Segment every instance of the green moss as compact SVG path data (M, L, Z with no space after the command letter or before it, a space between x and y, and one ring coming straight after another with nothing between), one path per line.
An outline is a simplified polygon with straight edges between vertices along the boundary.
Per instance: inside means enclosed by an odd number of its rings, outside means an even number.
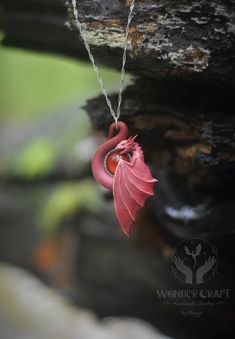
M71 215L83 208L93 212L99 209L100 205L100 198L96 183L92 180L87 179L77 183L65 183L57 186L49 195L42 206L42 210L40 214L40 218L39 223L44 231L51 232L58 226L61 220L67 216Z
M45 139L38 139L31 143L20 152L17 155L14 160L13 171L15 175L25 177L29 179L36 177L44 176L48 174L52 169L54 164L55 158L55 153L53 145L49 140Z

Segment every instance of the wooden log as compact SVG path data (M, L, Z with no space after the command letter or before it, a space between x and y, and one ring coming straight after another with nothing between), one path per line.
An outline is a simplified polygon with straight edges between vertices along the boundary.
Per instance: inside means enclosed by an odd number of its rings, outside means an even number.
M153 211L157 211L157 217L161 216L163 224L177 237L198 236L215 237L218 241L223 233L223 237L234 233L233 221L235 217L234 211L230 205L234 203L233 194L235 187L234 173L235 165L235 120L233 114L233 94L227 89L217 89L201 88L173 82L161 81L154 81L147 78L143 78L125 90L125 98L121 117L129 124L132 134L139 134L139 141L143 146L146 158L151 165L154 172L159 178L161 183L158 188L158 194L153 205ZM108 125L112 120L102 96L88 102L86 108L95 128L107 131ZM183 209L185 205L194 212L187 216L187 228L184 222L185 215L178 219L168 211ZM223 194L225 190L229 198L225 203ZM112 96L112 102L116 101L118 97ZM226 222L223 221L226 214Z
M235 28L234 1L212 1L169 1L165 0L157 1L151 0L147 1L139 0L136 4L130 38L130 44L128 54L128 70L135 74L167 79L178 78L194 81L221 82L228 84L234 84L234 54ZM5 16L4 17L5 43L46 50L81 58L87 58L82 41L78 39L78 31L71 32L64 25L67 14L64 0L59 1L53 0L24 0L19 3L17 0L4 1ZM78 3L79 17L83 24L89 42L96 55L97 60L103 64L119 69L121 52L123 48L124 32L130 1L108 0L99 1L83 0ZM74 29L74 22L72 13L70 13L69 24ZM67 5L70 9L70 2L66 1Z
M158 78L170 78L174 77L209 80L218 80L233 81L230 72L235 73L231 62L234 57L234 3L217 1L163 1L137 1L130 39L131 45L129 52L129 69L136 73ZM116 57L118 48L123 49L124 29L130 1L107 1L97 2L95 8L90 1L79 1L80 18L83 22L89 42L97 49L98 55L105 63L117 66L119 63ZM107 46L109 48L108 59L104 57ZM73 22L72 14L69 21Z

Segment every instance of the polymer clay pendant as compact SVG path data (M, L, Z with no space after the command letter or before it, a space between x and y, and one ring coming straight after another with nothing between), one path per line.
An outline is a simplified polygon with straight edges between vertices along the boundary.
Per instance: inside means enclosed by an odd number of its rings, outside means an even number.
M128 126L123 122L118 120L118 132L116 128L116 123L112 123L110 126L107 140L98 148L93 157L92 162L92 171L95 178L101 185L113 191L114 202L116 214L121 227L124 233L128 236L130 235L131 225L135 222L137 211L144 206L146 199L154 194L153 189L154 185L158 180L152 177L148 166L145 164L143 152L141 148L137 142L135 142L136 136L128 138Z

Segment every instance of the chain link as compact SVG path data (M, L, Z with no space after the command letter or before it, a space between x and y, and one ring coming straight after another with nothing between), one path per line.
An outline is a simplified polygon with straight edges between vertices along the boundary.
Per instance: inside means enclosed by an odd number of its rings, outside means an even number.
M71 0L72 9L76 25L84 42L85 47L92 65L97 77L97 79L101 87L102 92L106 100L106 102L115 121L117 127L117 122L120 116L120 110L122 102L122 95L124 82L125 70L126 61L127 57L128 39L131 24L136 0L132 0L129 11L126 28L125 33L124 47L122 59L122 64L120 80L119 87L119 92L118 99L117 112L115 113L111 102L108 96L107 90L105 89L103 81L101 77L100 72L97 66L89 45L87 41L86 36L81 23L78 18L77 1L75 0Z

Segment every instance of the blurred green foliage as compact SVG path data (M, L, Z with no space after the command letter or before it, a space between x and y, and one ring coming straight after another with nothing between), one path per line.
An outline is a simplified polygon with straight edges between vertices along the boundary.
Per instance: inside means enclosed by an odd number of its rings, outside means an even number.
M73 100L84 104L87 99L97 95L100 91L94 72L91 66L88 64L56 56L31 52L17 49L7 48L0 45L0 120L21 119L32 118L39 114L45 114L50 110ZM119 81L119 73L102 68L101 71L107 88L111 91L117 89Z
M49 174L53 167L56 156L54 147L53 143L49 140L42 138L34 141L30 143L19 153L18 153L14 159L12 171L17 176L21 176L25 177L29 179L36 177L40 177Z
M89 179L85 179L77 183L75 182L70 182L61 184L54 188L44 201L41 212L40 217L39 224L43 231L49 232L53 232L59 224L65 217L71 215L76 212L76 213L83 208L90 212L94 212L98 210L100 206L101 197L100 196L97 185L94 181Z
M95 74L90 64L80 62L56 56L4 47L0 45L0 175L9 177L14 176L28 180L45 177L56 169L59 163L59 170L66 168L72 169L73 173L79 173L84 165L76 156L75 148L79 141L89 136L90 130L89 118L81 108L87 100L98 95L100 91ZM101 200L97 185L93 180L88 179L78 182L67 182L48 185L42 194L35 195L38 227L43 231L54 231L63 218L76 212L85 207L88 211L94 211L98 209ZM101 73L108 92L117 91L119 86L120 73L101 68Z
M89 63L84 63L57 56L4 47L0 45L0 121L3 129L9 136L14 133L14 138L19 134L19 140L9 146L9 140L0 140L3 145L3 149L1 153L0 172L9 171L7 172L21 177L30 178L45 176L53 170L53 166L59 158L69 158L77 142L86 136L89 130L89 119L79 107L83 106L88 99L97 96L100 90L94 71ZM70 105L76 102L75 115L68 116L62 129L58 126L57 134L35 129L36 133L32 136L32 131L28 127L27 122L33 121L34 124L40 126L42 119L45 119L44 126L53 125L50 118L53 117L55 127L61 116L61 111L58 116L55 108L65 107ZM119 83L119 73L101 67L101 72L106 86L109 92L117 90ZM24 141L28 134L28 142ZM20 127L15 130L15 126Z

